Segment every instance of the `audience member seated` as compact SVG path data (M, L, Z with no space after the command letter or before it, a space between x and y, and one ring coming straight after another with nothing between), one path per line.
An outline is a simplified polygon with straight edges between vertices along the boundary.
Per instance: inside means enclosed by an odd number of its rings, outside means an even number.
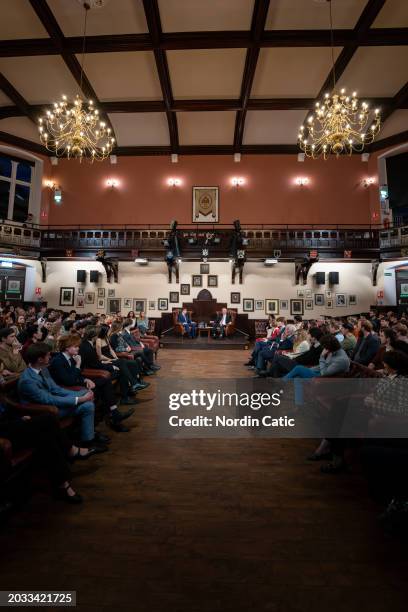
M351 355L351 359L355 362L367 366L375 356L380 346L380 342L379 337L373 334L373 327L370 321L363 321L360 326L361 333L355 348Z
M249 360L244 364L250 369L256 369L256 365L258 354L261 350L267 347L270 347L274 341L278 341L284 330L286 325L286 321L284 317L280 317L276 320L269 318L267 328L267 336L264 338L257 339Z
M95 453L95 449L89 448L83 448L72 445L59 425L56 417L50 414L33 416L17 414L10 407L0 402L0 437L10 440L14 452L27 449L33 449L41 462L41 466L46 470L51 484L54 497L72 504L78 504L83 501L82 497L75 491L71 483L71 473L67 462L79 459L86 459Z
M27 352L28 348L34 344L42 341L43 335L38 325L29 325L26 330L27 338L21 350L21 354L25 362L28 363L27 358Z
M144 311L141 311L138 318L137 316L137 322L136 324L142 337L143 336L147 334L149 330L149 320Z
M18 393L22 403L33 403L56 406L61 419L70 416L78 416L80 420L80 435L81 443L85 446L95 448L99 453L108 449L105 445L99 443L101 435L95 435L94 418L95 407L93 402L94 396L92 391L85 389L78 391L74 391L60 387L52 379L47 369L50 359L49 347L44 343L37 343L29 347L26 354L27 362L29 366L21 375L18 382Z
M287 351L292 350L295 339L296 329L294 324L287 324L279 339L271 344L269 344L259 351L256 358L256 368L257 376L264 375L267 373L266 367L268 362L273 361L275 355L277 351Z
M15 374L19 374L26 369L26 364L20 353L21 346L19 344L16 339L16 334L14 328L5 328L0 330L0 364L2 364L2 375L6 377Z
M97 398L101 400L108 423L113 430L121 432L129 430L123 426L122 421L128 418L134 413L133 408L124 413L120 412L117 405L111 379L109 378L96 378L93 382L90 378L85 378L81 373L81 357L79 354L79 346L82 340L76 335L62 337L59 342L59 352L52 359L48 369L51 376L55 382L59 385L67 387L73 387L80 386L94 392Z
M123 322L123 330L122 332L123 338L131 348L137 357L140 357L144 365L150 372L160 370L160 366L154 363L154 353L152 349L143 343L140 337L140 333L137 329L132 332L133 326L133 322L129 319L125 319Z
M226 329L228 324L232 322L232 317L228 312L227 308L224 307L214 323L212 330L212 336L215 340L217 338L224 339L226 335Z
M357 343L357 339L354 333L354 324L346 322L342 324L340 329L343 336L343 340L339 340L342 348L350 357L355 348Z
M196 326L196 322L192 321L186 307L184 308L178 313L178 321L183 327L187 335L191 338L195 338L197 333Z
M296 355L292 358L289 354L282 354L276 353L272 362L271 367L263 376L282 377L293 369L298 365L310 367L318 365L321 353L323 349L320 340L323 334L321 330L317 327L311 327L308 332L308 342L310 346L309 350L305 351L298 355Z
M350 360L346 353L341 347L340 342L332 335L321 336L320 343L323 348L319 360L319 365L309 368L302 365L296 365L289 373L285 375L284 379L288 380L294 378L310 378L322 376L330 377L339 374L346 374L349 370L350 364Z

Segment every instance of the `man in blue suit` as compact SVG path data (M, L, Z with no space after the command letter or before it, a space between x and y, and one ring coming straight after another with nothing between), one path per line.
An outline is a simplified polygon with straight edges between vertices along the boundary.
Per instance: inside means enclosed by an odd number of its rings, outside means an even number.
M192 321L190 317L186 308L183 308L181 312L179 312L178 318L178 322L182 324L186 332L191 338L195 338L196 334L196 323Z
M81 442L87 446L91 446L99 442L101 438L95 438L94 419L95 406L93 402L94 396L93 392L87 389L76 391L62 388L53 381L47 369L50 358L50 350L48 345L44 343L35 343L27 349L27 361L29 366L21 375L18 384L18 393L22 403L34 403L57 406L58 414L60 419L71 416L78 416L80 420Z

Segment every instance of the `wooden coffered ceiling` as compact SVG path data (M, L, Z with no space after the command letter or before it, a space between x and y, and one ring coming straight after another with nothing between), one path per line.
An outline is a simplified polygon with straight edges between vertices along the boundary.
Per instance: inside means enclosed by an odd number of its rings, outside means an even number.
M82 90L86 97L94 99L105 114L116 135L118 155L178 154L295 153L298 127L319 97L331 87L331 60L328 4L326 0L167 0L104 0L101 8L92 8L88 16L87 52ZM43 108L65 94L73 96L79 89L83 18L83 9L79 0L14 0L2 3L0 27L0 140L45 152L38 140L35 123ZM358 91L359 96L381 106L384 119L383 129L370 150L408 140L408 0L332 0L336 69L339 85Z

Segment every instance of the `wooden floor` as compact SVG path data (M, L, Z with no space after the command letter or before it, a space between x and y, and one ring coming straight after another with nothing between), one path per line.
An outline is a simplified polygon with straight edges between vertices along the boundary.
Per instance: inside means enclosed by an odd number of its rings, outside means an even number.
M245 353L237 351L204 351L162 350L159 355L162 368L137 407L137 415L130 420L135 429L129 434L116 434L109 453L75 466L75 484L87 500L83 507L73 508L49 500L44 491L34 496L0 533L1 569L1 589L77 590L79 611L180 612L300 611L305 612L403 611L407 609L408 554L402 545L383 536L375 520L379 509L366 495L366 484L357 471L335 477L320 475L318 467L303 460L312 449L310 440L167 440L156 437L155 384L169 384L176 377L230 377L250 375L242 365Z

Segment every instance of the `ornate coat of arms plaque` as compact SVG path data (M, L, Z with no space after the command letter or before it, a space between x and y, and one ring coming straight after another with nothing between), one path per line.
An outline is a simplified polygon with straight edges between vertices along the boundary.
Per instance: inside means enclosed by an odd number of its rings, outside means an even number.
M193 187L193 217L192 219L193 223L201 222L204 223L217 223L219 220L219 187Z

